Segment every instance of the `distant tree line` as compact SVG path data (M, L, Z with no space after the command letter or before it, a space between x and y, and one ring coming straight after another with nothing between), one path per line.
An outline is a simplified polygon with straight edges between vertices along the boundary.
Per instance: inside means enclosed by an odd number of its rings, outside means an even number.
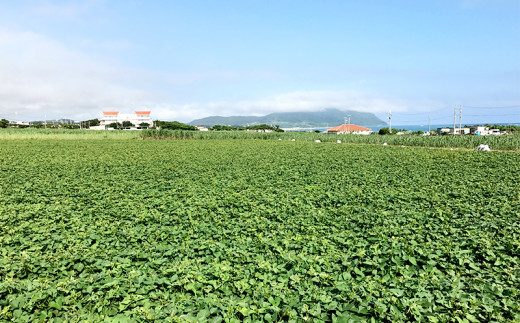
M394 128L390 131L389 127L384 127L386 128L381 128L378 132L379 135L385 135L396 134L400 132L407 132L407 130L406 129L402 129Z
M193 126L176 121L171 121L173 122L167 121L157 121L156 124L160 129L179 130L198 130L197 126Z
M78 129L80 126L76 124L64 124L49 122L46 123L42 121L43 122L34 122L30 124L25 124L11 123L6 119L1 119L0 122L0 128L21 128L19 129L28 128L44 128L55 129L59 128L72 129Z
M92 119L83 121L80 122L82 128L90 128L92 126L99 126L100 124L100 123L99 119L95 118L96 119Z
M280 132L284 132L284 130L279 127L279 125L272 126L270 125L264 124L260 124L258 125L241 127L235 126L214 125L214 126L209 128L209 130L216 131L249 131L247 130L254 131L267 131Z

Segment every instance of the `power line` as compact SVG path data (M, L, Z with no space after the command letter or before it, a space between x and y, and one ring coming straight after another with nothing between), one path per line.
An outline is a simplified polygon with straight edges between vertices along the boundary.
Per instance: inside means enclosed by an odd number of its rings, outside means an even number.
M452 108L447 107L445 108L421 112L411 113L402 112L398 112L397 115L402 116L410 116L423 115L427 115L434 112L443 111L448 111ZM466 109L511 109L520 108L520 106L514 106L494 107L482 107L466 106L462 106ZM505 115L496 115L499 116L507 116L512 114L507 114ZM481 115L484 116L494 116L492 115ZM516 115L518 114L514 114L512 115Z
M520 108L520 105L517 105L513 106L506 106L498 107L494 106L484 107L468 106L464 106L465 108L480 109L507 109Z
M520 114L502 114L500 115L495 114L491 115L467 115L465 116L481 117L486 117L503 116L520 116Z
M427 111L415 113L399 113L399 115L411 115L409 116L416 115L420 115L427 114L440 111L446 110L452 108L441 108L443 109L439 109Z

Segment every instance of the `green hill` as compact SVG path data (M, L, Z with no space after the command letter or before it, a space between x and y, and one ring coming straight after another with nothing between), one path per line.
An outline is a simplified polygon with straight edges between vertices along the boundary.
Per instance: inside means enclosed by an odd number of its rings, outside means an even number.
M367 127L384 126L386 123L371 113L352 111L342 111L335 109L328 109L323 111L311 112L293 112L273 113L263 116L232 116L228 117L216 116L193 120L189 125L206 126L222 125L241 126L263 124L279 125L282 128L320 128L331 127L343 124L346 116L351 115L350 122L354 124Z

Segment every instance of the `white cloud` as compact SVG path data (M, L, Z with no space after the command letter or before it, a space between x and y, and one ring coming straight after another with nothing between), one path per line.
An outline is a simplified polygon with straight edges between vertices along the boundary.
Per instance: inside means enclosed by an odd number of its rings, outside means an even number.
M262 115L274 112L307 111L315 111L330 108L378 113L383 113L390 110L398 112L416 108L418 104L388 97L353 91L297 91L253 99L238 101L217 101L195 102L188 96L181 101L189 103L181 104L171 97L181 97L181 94L175 95L176 90L182 93L181 88L190 86L204 92L205 86L220 83L235 84L245 79L267 80L276 78L280 75L269 73L241 73L221 71L187 74L174 74L124 67L115 62L92 57L67 47L62 44L40 34L28 31L16 32L0 29L0 116L10 119L35 120L44 118L62 118L85 119L97 117L103 109L116 109L120 111L129 112L135 109L151 109L154 117L164 119L188 122L195 119L213 115ZM437 102L422 102L418 105L427 108L437 108Z
M15 119L41 119L46 115L50 118L70 117L76 119L97 117L101 110L110 108L125 111L147 108L153 110L155 115L160 118L196 118L198 113L217 113L214 104L202 104L176 105L168 102L176 88L208 81L238 81L242 78L272 78L272 74L243 74L232 72L214 72L174 74L139 69L122 66L115 62L92 57L71 49L43 35L30 31L16 32L0 28L0 83L0 116Z
M385 113L390 110L397 112L409 111L413 106L418 111L439 108L443 104L435 102L407 102L395 99L374 97L366 93L350 91L297 91L254 100L234 102L223 102L195 103L183 105L157 105L154 109L154 115L167 119L174 119L187 122L199 118L217 115L223 116L242 115L263 115L276 112L320 111L329 108L333 108L341 110L353 110L362 112Z
M398 111L404 111L407 107L405 103L395 99L375 97L363 92L353 91L298 91L275 96L263 100L240 103L246 108L252 111L257 111L260 109L271 112L280 111L314 111L326 108L334 108L344 110L354 110L364 112L371 112L375 113L387 111L390 109Z
M25 116L35 118L44 114L56 116L75 116L90 115L93 108L116 106L138 106L148 103L150 99L148 94L132 83L140 72L120 67L108 61L95 60L78 52L70 50L61 44L36 33L30 32L12 32L0 29L0 81L3 85L0 89L0 114L12 114L16 112L20 117Z

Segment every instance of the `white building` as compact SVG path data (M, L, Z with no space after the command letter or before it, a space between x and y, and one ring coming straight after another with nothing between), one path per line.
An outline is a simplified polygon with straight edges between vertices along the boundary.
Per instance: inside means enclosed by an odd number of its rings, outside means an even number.
M475 127L471 127L471 134L480 135L500 135L503 133L498 129L489 129L488 127L482 126L473 126Z
M444 127L446 128L438 128L437 131L438 134L446 133L449 134L470 134L470 128L466 127L457 127L453 128L449 127Z
M454 132L454 128L438 128L437 130L438 134L446 133L449 134L462 134L481 135L485 136L486 135L500 135L502 134L500 130L498 129L489 129L488 127L484 126L474 126L470 127L466 127L460 128L456 127Z
M153 122L150 111L136 111L132 114L123 114L118 111L102 111L103 116L100 120L100 125L105 129L107 129L111 123L118 123L122 124L126 121L131 123L133 126L129 127L125 127L125 129L139 129L153 126ZM142 124L148 124L148 126L142 126Z

